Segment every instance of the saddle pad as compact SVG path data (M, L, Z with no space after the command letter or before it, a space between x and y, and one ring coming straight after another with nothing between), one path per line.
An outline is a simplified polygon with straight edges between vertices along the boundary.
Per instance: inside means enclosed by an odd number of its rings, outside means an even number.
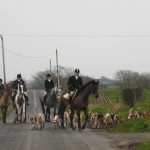
M66 99L69 99L69 94L67 93L62 96Z

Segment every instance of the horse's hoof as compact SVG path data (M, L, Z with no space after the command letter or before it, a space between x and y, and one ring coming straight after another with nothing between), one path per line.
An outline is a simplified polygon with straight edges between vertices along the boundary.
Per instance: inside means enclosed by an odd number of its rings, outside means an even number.
M82 127L82 130L86 129L85 128L84 124Z
M80 128L77 130L80 132L82 132L82 129Z
M63 127L61 128L64 130L67 128Z
M51 120L46 120L46 122L51 122Z
M26 118L24 118L22 122L25 123L26 123Z
M72 128L72 131L76 131L76 129L74 128Z

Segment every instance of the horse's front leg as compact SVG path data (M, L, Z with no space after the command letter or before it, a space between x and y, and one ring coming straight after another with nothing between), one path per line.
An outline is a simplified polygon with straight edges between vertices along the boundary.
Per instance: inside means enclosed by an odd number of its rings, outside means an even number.
M75 128L73 123L74 111L75 110L71 109L70 121L72 130L75 131Z
M1 109L2 111L3 123L6 123L6 116L7 108L9 107L6 107Z
M77 110L78 123L79 132L80 131L82 131L81 126L81 119L80 114L80 110Z
M50 117L50 107L47 106L46 111L46 120L47 122L51 122Z
M56 108L58 107L54 106L54 110L53 114L54 118L56 114Z
M64 122L64 112L62 112L60 116L61 116L61 128L64 129L65 129Z
M22 114L22 122L25 123L26 121L26 105L24 101L23 105Z
M18 120L18 111L16 105L14 108L14 122L15 124Z
M42 109L42 111L46 119L46 116L44 104L42 101L40 101Z
M83 131L84 130L86 126L88 119L88 110L86 109L82 110L84 111L85 118L85 122L82 126Z
M22 121L22 117L21 113L23 108L23 106L20 107L19 105L15 106L17 107L18 113L18 120L20 124Z

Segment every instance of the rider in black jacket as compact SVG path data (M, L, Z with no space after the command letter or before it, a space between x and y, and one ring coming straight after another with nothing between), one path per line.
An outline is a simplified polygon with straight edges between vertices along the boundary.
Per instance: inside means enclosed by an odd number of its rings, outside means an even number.
M75 69L74 71L74 75L69 77L67 85L68 85L69 95L69 103L71 103L71 98L72 96L75 92L77 90L81 87L83 86L82 77L79 76L80 72L80 70L79 69Z
M51 74L47 74L47 80L45 80L45 90L44 97L44 101L46 104L47 92L53 88L54 88L54 81L52 79Z
M24 94L25 98L26 104L29 105L29 99L27 95L26 90L27 90L23 79L22 78L21 74L19 74L18 73L17 78L13 83L13 87L12 85L13 89L12 100L13 105L15 105L15 98L18 87L18 84L22 82L25 90Z

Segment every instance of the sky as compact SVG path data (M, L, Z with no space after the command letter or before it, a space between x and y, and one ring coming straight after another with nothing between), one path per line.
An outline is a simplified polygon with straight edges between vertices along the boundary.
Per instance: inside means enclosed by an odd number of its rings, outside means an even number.
M23 78L27 80L31 80L33 75L40 71L44 71L50 68L50 58L52 67L56 66L56 48L58 51L58 64L67 68L79 68L82 75L87 75L96 78L100 78L102 75L113 79L117 70L129 70L141 73L146 72L150 72L150 60L149 56L150 52L150 0L12 0L1 0L0 9L0 33L3 37L4 45L6 79L7 82L15 79L18 73L21 73ZM0 40L0 78L3 78L2 43Z

